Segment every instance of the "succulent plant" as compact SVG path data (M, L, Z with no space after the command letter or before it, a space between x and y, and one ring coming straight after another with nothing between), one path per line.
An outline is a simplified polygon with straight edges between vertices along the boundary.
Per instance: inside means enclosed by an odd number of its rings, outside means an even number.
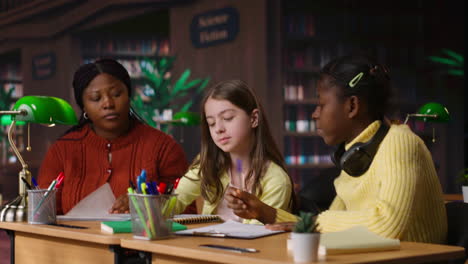
M468 186L468 168L465 168L461 174L460 173L459 180L463 186Z
M296 223L293 231L297 233L310 233L317 232L316 229L317 225L316 220L316 218L313 213L301 211L299 217L300 215L299 221Z

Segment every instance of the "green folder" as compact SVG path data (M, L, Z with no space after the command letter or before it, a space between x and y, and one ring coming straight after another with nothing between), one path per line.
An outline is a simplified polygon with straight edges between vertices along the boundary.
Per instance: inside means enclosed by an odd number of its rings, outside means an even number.
M119 233L131 233L132 231L132 225L130 220L126 221L107 221L101 222L101 231L112 234ZM186 230L187 228L186 226L175 222L173 222L172 225L172 231L176 232L174 231Z

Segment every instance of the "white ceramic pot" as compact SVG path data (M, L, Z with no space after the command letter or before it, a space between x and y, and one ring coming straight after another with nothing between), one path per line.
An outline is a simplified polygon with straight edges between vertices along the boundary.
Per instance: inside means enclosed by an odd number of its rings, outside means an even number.
M317 261L318 257L318 251L320 239L320 233L295 233L291 233L291 238L293 249L293 257L295 262L306 262Z
M468 186L462 186L463 198L465 203L468 203Z

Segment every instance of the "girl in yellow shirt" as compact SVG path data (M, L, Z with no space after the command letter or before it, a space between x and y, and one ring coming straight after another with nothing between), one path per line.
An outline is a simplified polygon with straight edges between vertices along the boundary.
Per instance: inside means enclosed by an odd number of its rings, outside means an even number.
M334 183L337 194L329 209L319 214L316 219L321 232L339 231L358 225L366 226L370 230L385 237L396 238L407 241L443 243L446 237L447 223L441 188L431 156L423 141L405 125L387 125L384 119L390 88L387 68L365 57L359 56L347 56L333 60L323 68L317 86L319 102L313 114L317 127L317 132L328 145L340 145L340 150L334 154L335 162L341 169L341 173ZM242 215L249 211L265 211L272 210L252 196L237 190L233 195L237 199L231 199L230 206L236 214ZM267 223L294 221L296 217L281 210L276 210L273 218L265 219ZM271 228L285 228L281 224Z
M237 189L250 193L269 207L290 211L293 206L294 198L292 181L286 172L282 157L271 135L266 117L262 107L253 92L245 83L239 80L231 80L219 83L212 88L208 90L202 102L202 138L201 151L189 170L181 179L176 192L178 196L175 213L180 213L191 203L201 195L204 200L202 214L218 214L225 220L230 219L246 223L263 222L265 217L271 218L275 212L273 211L246 214L241 217L235 215L229 207L225 197L231 197L230 193Z

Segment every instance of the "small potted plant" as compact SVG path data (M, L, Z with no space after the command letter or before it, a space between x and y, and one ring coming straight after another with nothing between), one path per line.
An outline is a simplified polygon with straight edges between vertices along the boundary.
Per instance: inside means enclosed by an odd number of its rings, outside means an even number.
M468 203L468 168L465 168L463 172L460 176L460 181L462 185L462 189L464 201L466 203Z
M318 250L320 239L320 234L316 230L317 224L315 220L315 216L311 213L305 212L300 212L300 220L296 223L291 236L293 250L294 262L304 262L317 261L318 255Z

